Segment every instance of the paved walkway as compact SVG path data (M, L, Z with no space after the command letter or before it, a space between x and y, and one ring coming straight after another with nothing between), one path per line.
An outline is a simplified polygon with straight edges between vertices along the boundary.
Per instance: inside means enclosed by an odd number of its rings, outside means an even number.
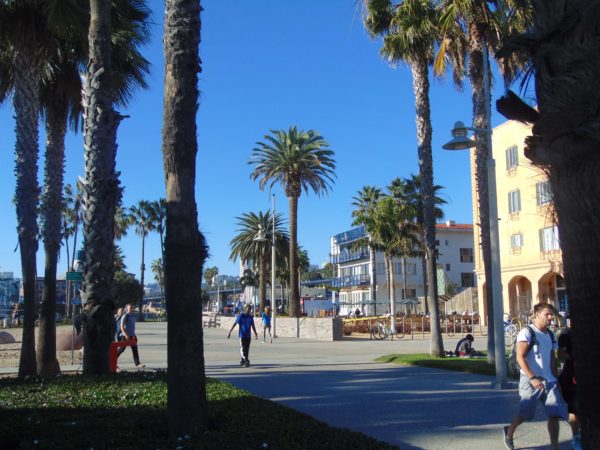
M205 329L205 358L207 375L224 380L262 397L276 401L308 414L334 426L352 429L399 446L402 450L425 449L503 449L501 430L518 407L517 389L499 391L489 388L493 377L432 369L373 363L374 358L384 354L428 352L429 342L421 340L380 341L352 338L337 342L319 342L289 338L277 338L272 345L253 340L250 352L251 368L239 368L238 338L226 339L226 329ZM150 368L166 368L166 324L149 324L139 323L140 359ZM534 422L524 424L516 431L515 446L521 449L538 449L549 448L544 416L541 410ZM570 449L570 432L567 424L561 424L561 449ZM133 370L132 352L126 351L119 360L120 367ZM448 349L454 349L457 338L444 340ZM476 339L476 348L485 348L484 340ZM63 370L81 370L80 367L63 367Z

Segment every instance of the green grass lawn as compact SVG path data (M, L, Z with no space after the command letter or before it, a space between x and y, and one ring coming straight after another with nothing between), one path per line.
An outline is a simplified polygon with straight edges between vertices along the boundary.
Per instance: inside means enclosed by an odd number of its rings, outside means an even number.
M391 449L397 448L356 432L331 427L311 417L276 403L256 397L227 383L212 379L207 379L208 415L208 431L201 436L176 440L168 437L166 427L166 407L167 389L165 372L141 372L102 377L91 377L79 375L60 376L56 378L20 380L12 378L0 379L0 448L21 449L105 449L109 448L170 449L180 448L197 449Z
M489 375L495 375L495 366L487 364L487 358L466 358L450 357L440 358L432 357L428 354L391 354L379 357L376 361L381 362L389 362L399 364L436 368L473 373Z

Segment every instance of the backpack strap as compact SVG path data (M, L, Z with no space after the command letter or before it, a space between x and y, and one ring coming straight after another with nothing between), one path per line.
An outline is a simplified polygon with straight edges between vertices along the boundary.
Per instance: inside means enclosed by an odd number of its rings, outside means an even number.
M532 326L531 325L527 325L527 328L529 332L530 336L530 341L528 338L528 348L527 353L529 353L529 352L533 346L537 343L537 338L534 330Z

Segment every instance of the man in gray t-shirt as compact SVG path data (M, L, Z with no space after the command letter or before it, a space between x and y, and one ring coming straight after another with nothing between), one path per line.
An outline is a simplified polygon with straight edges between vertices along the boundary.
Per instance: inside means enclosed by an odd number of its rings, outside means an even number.
M137 338L135 329L136 327L136 319L133 304L128 304L125 308L125 312L117 325L118 325L120 331L119 336L119 341L135 341L135 345L131 345L134 362L137 368L142 368L146 366L140 362L137 344ZM125 347L120 347L118 351L118 357L125 351Z
M557 384L557 373L555 359L556 342L548 328L554 316L554 309L552 305L545 303L541 303L534 306L534 321L531 327L523 328L518 334L516 344L516 358L520 368L519 394L520 398L520 410L509 425L504 427L504 445L510 450L514 450L513 436L516 429L523 421L533 419L538 401L544 405L548 419L548 427L552 450L558 450L559 422L561 418L567 419L567 409ZM535 339L531 334L531 330L535 335Z

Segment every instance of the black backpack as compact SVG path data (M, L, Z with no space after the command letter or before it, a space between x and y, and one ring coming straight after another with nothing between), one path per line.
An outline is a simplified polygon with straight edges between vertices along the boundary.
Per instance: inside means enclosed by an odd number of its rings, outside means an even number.
M516 353L517 335L514 339L511 351L508 360L508 371L510 375L514 376L518 376L520 369L516 357ZM529 332L528 348L527 355L531 349L537 342L537 337L535 332L532 326L528 324L527 328ZM553 348L556 342L554 334L551 330L548 330L552 343Z

